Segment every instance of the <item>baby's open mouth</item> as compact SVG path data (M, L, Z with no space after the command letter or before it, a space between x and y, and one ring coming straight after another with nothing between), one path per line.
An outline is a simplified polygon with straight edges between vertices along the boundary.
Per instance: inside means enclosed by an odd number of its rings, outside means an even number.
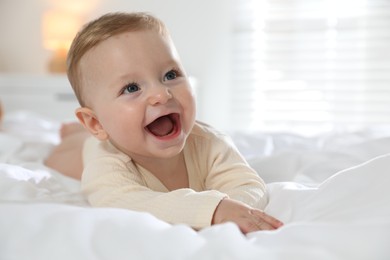
M162 137L167 136L176 132L178 128L179 122L179 114L175 113L170 114L166 115L160 117L156 119L148 125L146 127L147 130L154 135L158 137Z

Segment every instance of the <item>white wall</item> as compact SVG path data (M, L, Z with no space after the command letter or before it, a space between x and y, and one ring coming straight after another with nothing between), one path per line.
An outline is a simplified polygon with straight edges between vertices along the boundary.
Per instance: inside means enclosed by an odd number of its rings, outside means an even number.
M35 0L0 0L0 30L1 34L0 47L0 71L14 73L45 73L45 63L49 56L49 53L43 49L41 31L41 16L47 6L45 4Z
M189 1L177 0L96 0L97 4L94 10L89 13L87 20L94 18L108 11L147 11L153 13L164 21L170 30L187 72L198 80L198 118L220 128L225 128L228 119L226 115L229 102L228 94L230 67L230 33L231 1L221 0L210 1L206 0ZM0 30L1 34L0 49L0 73L46 74L46 62L51 54L42 47L41 24L41 17L44 11L49 8L54 0L0 0Z

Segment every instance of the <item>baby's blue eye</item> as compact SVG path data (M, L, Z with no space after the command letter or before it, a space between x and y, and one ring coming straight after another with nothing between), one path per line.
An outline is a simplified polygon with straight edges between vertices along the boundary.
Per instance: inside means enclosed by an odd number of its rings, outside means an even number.
M176 78L178 76L176 71L172 70L168 72L165 74L165 75L164 79L167 80L172 80Z
M124 93L132 93L136 92L140 90L140 87L135 83L131 83L127 85L124 89Z

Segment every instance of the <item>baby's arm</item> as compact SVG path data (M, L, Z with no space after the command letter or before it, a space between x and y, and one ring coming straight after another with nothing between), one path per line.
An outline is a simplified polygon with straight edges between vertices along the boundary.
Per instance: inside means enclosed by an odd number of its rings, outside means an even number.
M268 196L265 183L260 177L248 164L231 142L222 136L218 137L214 141L209 149L211 153L208 155L212 158L208 171L209 173L206 179L207 188L217 190L230 196L222 200L215 210L212 223L217 224L229 221L236 223L240 228L243 233L260 230L270 230L275 229L283 225L280 221L262 211L268 203Z
M207 170L208 174L205 181L207 188L217 190L228 195L230 199L239 201L249 206L249 207L263 210L268 202L268 196L266 186L261 177L252 169L232 143L220 137L220 138L213 141L208 148L210 152L209 156L211 159Z
M117 153L114 157L115 149L109 154L110 146L102 150L96 145L95 139L88 139L86 142L86 150L89 151L82 178L82 188L92 206L97 207L108 207L123 208L138 211L151 213L156 217L172 224L187 224L196 229L200 229L211 225L211 221L216 207L225 196L227 195L215 190L197 192L191 189L180 189L168 192L150 173L140 171L138 167L130 161L128 157L122 153Z
M179 189L168 192L162 192L154 191L142 184L142 180L136 176L129 178L129 174L117 172L115 173L109 173L104 177L100 177L93 181L88 181L83 184L83 191L87 194L88 200L93 207L108 207L123 208L141 212L147 212L162 220L172 224L185 224L189 225L195 229L201 229L211 225L211 220L217 206L226 195L217 191L211 191L197 192L191 189Z

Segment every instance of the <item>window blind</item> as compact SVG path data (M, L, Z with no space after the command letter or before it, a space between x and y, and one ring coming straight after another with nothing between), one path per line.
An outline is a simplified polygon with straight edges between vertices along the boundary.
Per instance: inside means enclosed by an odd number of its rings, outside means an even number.
M291 131L309 134L338 129L359 129L369 126L390 125L390 0L385 0L233 0L234 9L231 86L231 125L233 130Z

